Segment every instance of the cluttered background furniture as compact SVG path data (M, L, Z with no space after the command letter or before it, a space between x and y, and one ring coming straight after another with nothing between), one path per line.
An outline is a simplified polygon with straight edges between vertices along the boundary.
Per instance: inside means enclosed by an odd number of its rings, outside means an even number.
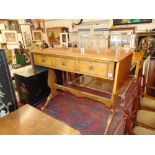
M109 33L108 46L110 48L116 47L116 48L120 47L121 48L127 48L132 49L134 47L135 31L135 27L113 27L109 29Z
M146 110L138 110L137 113L135 120L133 120L130 116L126 114L127 126L127 130L128 134L133 135L133 134L136 135L155 135L155 112L150 111Z
M139 104L137 111L135 120L132 116L129 116L128 112L126 112L127 126L128 130L128 134L145 135L154 135L155 133L155 97L149 94L147 90L155 90L155 87L152 86L148 84L149 75L150 71L150 64L151 56L149 56L144 60L143 67L142 76L139 77L138 80L139 93L140 99L139 97L139 102L136 103Z
M0 49L0 117L2 117L17 109L18 108L16 99L15 94L12 83L12 81L10 73L9 68L6 57L4 49Z
M47 84L48 71L46 68L40 67L35 67L34 69L32 65L28 65L30 66L23 67L15 70L14 72L14 76L16 87L17 93L18 91L19 99L21 100L19 100L21 104L29 104L34 106L42 102L46 99L50 92L50 90Z
M138 79L140 76L142 71L143 63L144 52L140 51L142 52L134 52L132 60L132 65L130 66L134 68L135 67L134 71L133 75L134 74L136 79Z

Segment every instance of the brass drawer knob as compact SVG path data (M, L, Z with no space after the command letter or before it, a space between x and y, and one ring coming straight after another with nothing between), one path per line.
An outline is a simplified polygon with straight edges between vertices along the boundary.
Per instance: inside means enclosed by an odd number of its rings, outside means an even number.
M93 66L89 66L89 70L93 70Z
M66 63L62 62L62 65L65 66L65 64Z
M42 59L42 62L45 62L45 59Z

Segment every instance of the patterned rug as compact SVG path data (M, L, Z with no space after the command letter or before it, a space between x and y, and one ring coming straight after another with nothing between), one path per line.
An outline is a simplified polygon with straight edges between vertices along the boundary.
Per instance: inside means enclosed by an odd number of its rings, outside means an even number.
M84 98L79 98L71 94L71 93L66 92L62 94L57 96L52 100L50 102L46 108L45 107L44 112L53 117L66 123L70 126L80 131L81 134L90 135L100 135L104 134L105 129L108 118L111 113L110 109L103 105L103 104ZM125 124L126 123L122 124L122 122L124 119L124 113L122 112L118 112L113 119L112 123L109 130L107 134L114 134L118 127L118 125L121 121L121 125L118 130L116 134L124 134L125 130L124 126ZM41 105L40 105L36 107L40 110Z

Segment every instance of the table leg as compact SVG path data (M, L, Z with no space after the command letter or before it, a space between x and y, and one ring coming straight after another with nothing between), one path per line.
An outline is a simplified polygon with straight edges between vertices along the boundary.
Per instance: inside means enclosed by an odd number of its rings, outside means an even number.
M111 107L114 111L115 110L117 102L118 97L118 93L117 95L112 95L111 100L112 101L111 104L112 102Z
M140 67L140 63L141 62L137 61L136 65L135 76L137 80L138 78Z
M111 110L111 114L109 116L107 120L106 127L104 133L105 136L108 132L110 126L115 115L116 111L115 110Z
M47 99L46 103L40 108L43 110L44 110L44 108L48 105L50 100L58 94L54 86L54 83L55 85L57 80L56 79L56 75L54 70L53 69L49 69L48 74L48 85L51 89L51 92Z

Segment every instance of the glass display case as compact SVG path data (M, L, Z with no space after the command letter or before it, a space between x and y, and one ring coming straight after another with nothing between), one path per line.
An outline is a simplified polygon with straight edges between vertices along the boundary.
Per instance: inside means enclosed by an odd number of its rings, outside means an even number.
M74 32L70 33L70 42L72 45L72 47L85 48L85 49L88 48L98 49L103 48L107 48L108 46L108 34L109 32L107 28L101 28L91 29L87 28L89 29L80 29L76 32Z
M135 37L134 30L135 32L135 28L133 27L128 27L124 28L124 27L119 28L121 27L117 27L115 28L111 28L109 32L110 33L109 38L109 48L118 47L130 49L130 48L134 48Z
M69 32L69 39L70 37L69 43L71 47L78 47L79 41L79 36L78 31L72 31L74 32Z
M94 29L94 41L96 41L96 45L95 43L96 47L97 48L108 48L108 39L109 29L105 28L98 28Z

